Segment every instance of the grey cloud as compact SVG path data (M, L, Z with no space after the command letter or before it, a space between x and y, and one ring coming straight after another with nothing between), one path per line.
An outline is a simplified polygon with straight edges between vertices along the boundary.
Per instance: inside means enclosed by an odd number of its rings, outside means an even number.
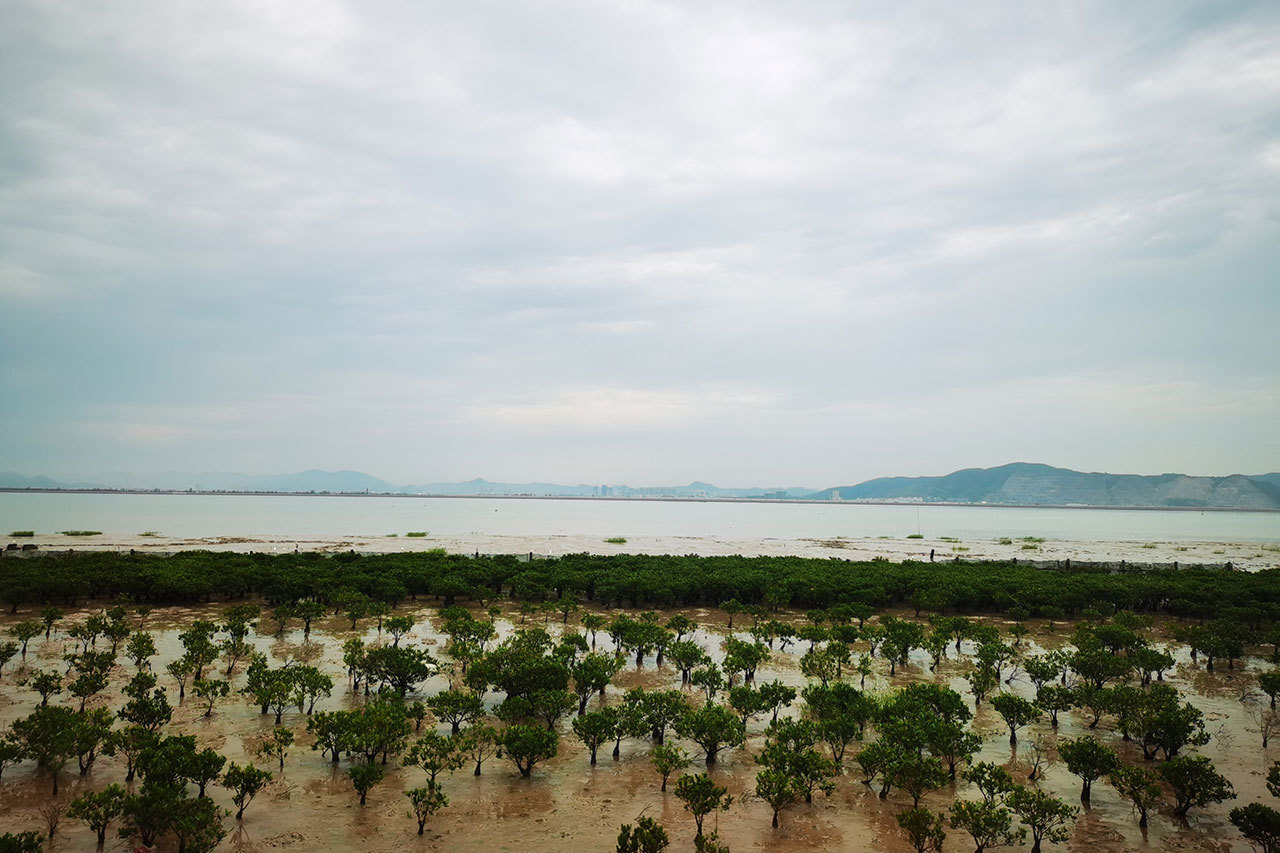
M0 392L23 403L0 414L8 468L53 474L98 470L360 468L396 482L468 478L813 483L1031 459L1086 468L1212 472L1274 469L1280 442L1261 426L1280 414L1274 326L1280 253L1280 9L1271 3L860 4L477 3L451 7L397 3L122 3L78 7L10 2L0 42L0 296L9 326L0 340Z

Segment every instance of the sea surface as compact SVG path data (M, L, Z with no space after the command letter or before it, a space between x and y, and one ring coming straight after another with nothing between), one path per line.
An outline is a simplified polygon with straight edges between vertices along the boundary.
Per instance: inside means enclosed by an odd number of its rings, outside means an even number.
M123 536L149 531L177 537L246 536L309 537L368 537L422 530L440 536L476 534L516 536L583 535L618 536L682 536L776 539L898 537L919 533L928 537L987 538L1036 536L1054 540L1280 542L1280 513L1255 512L886 505L846 503L741 503L737 502L322 496L170 495L49 493L0 493L0 536L25 528L44 534L73 529L90 529Z

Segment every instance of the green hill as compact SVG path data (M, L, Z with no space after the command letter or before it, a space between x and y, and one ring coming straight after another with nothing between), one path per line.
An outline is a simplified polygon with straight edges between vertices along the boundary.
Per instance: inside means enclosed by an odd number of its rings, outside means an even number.
M865 500L911 500L983 504L1060 505L1280 509L1280 479L1277 475L1204 477L1179 474L1145 475L1088 473L1033 463L1013 463L992 468L965 469L940 477L894 477L873 479L856 485L830 488L811 495L817 499Z

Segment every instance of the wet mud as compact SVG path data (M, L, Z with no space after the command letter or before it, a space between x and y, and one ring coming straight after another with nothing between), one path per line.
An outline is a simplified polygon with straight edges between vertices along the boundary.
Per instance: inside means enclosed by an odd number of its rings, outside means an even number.
M210 718L190 696L179 706L176 686L163 667L182 653L177 633L195 618L217 619L222 606L156 610L144 621L161 651L152 664L176 709L168 734L190 734L239 763L251 761L277 775L247 809L243 821L225 820L229 831L219 850L452 851L613 851L620 824L648 815L662 823L672 838L671 850L692 850L695 824L673 793L659 792L659 778L647 759L648 741L626 740L618 761L604 748L594 769L566 719L560 722L560 753L523 780L509 762L489 758L478 777L466 766L442 779L450 803L419 837L403 791L426 783L424 771L391 765L362 808L340 766L311 750L305 715L291 708L282 720L298 737L280 774L273 761L256 756L257 747L272 730L274 719L237 694L219 702ZM1167 802L1141 832L1129 806L1101 779L1067 843L1044 848L1093 851L1245 851L1251 849L1226 818L1231 806L1256 801L1272 804L1264 779L1278 746L1266 751L1241 697L1271 665L1260 656L1210 674L1167 638L1171 625L1161 623L1151 633L1168 644L1179 663L1165 678L1204 712L1211 742L1195 751L1210 757L1237 790L1237 800L1192 811L1187 821L1173 816ZM865 783L851 755L834 794L784 809L778 829L771 828L771 809L750 796L766 719L752 720L746 747L724 751L711 772L736 798L731 809L707 820L733 851L909 851L894 816L911 803L900 791L883 800ZM334 695L317 703L316 710L359 707L365 699L349 691L340 649L344 639L361 634L370 643L382 641L375 627L364 620L356 632L343 617L318 620L308 640L296 625L279 638L268 616L252 641L277 666L291 659L307 660L335 677ZM1004 764L1023 783L1030 769L1030 745L1039 735L1048 741L1090 733L1081 712L1063 714L1056 733L1045 719L1022 730L1018 748L1010 748L1005 725L988 703L981 704L971 725L987 738L978 759ZM39 808L50 800L51 778L29 761L6 769L0 779L0 831L45 830ZM33 639L25 662L14 658L0 676L0 728L31 712L40 696L19 682L38 668L63 668L62 656L74 643L57 630L51 639ZM879 657L867 689L885 689L914 681L947 683L974 706L963 676L968 663L954 659L954 651L933 674L926 654L917 651L892 680ZM60 775L62 800L124 779L124 759L101 756L87 775L79 776L74 759ZM669 663L657 668L651 655L637 668L632 659L607 692L611 703L630 687L675 688L680 674ZM806 683L797 665L808 644L799 642L779 652L757 672L757 683L777 679L799 687ZM419 623L402 643L418 644L443 659L444 638L432 629L433 607L410 603L396 611L416 614ZM696 608L682 611L702 625L694 638L718 660L726 626L723 612ZM49 849L67 851L94 850L95 836L81 823L64 818ZM1080 780L1053 762L1037 785L1072 804L1079 803ZM1059 623L1057 634L1036 621L1022 647L1028 652L1060 645L1071 626ZM133 666L121 655L109 689L90 704L117 708ZM977 795L964 781L925 796L922 804L943 811L954 798ZM1140 749L1122 742L1105 721L1095 733L1134 763L1142 763ZM423 684L414 698L424 698L449 687L444 673ZM950 830L945 850L970 850L973 844L960 830ZM521 625L514 611L497 623L503 636ZM111 829L105 850L131 850ZM210 789L218 804L231 809L229 793L217 786ZM1023 678L1006 687L1031 698L1032 686ZM0 618L0 631L31 613ZM244 663L233 676L233 688L244 685ZM544 625L554 636L562 630L557 617ZM174 850L170 837L156 849ZM69 614L64 626L89 611ZM541 615L524 624L544 626ZM65 693L50 702L72 703Z

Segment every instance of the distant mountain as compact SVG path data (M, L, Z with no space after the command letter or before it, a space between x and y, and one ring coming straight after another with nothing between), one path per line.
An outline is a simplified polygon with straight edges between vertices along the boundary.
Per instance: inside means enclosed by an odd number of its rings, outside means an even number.
M78 487L84 487L89 484L82 484L75 486L58 482L42 475L29 477L10 471L1 471L0 476L0 488L31 488L38 489Z
M43 476L27 477L9 472L0 473L0 488L81 488L196 491L295 492L398 492L402 489L365 473L350 471L327 472L316 469L297 473L277 475L249 475L225 472L166 472L143 476L121 473L105 474L90 481L60 482Z
M1271 473L1249 477L1275 501L1280 505L1280 473Z
M465 482L439 483L406 486L401 490L408 493L438 495L484 496L532 495L569 497L593 495L593 489L599 488L588 485L564 485L548 483L536 483L516 484L492 482L479 477Z
M965 469L940 477L894 477L873 479L856 485L831 488L810 495L816 499L867 500L914 500L937 502L1037 505L1060 505L1280 509L1280 475L1203 477L1179 474L1143 475L1088 473L1031 463L1013 463L988 469Z
M12 472L0 472L0 488L67 489L76 488L141 490L315 493L364 493L477 496L606 497L678 497L701 498L752 497L787 498L810 494L809 488L771 489L760 488L723 489L707 483L693 482L686 486L654 487L634 487L615 485L492 482L479 478L463 482L448 482L419 485L397 485L361 472L353 471L328 472L314 469L298 473L277 475L250 475L227 472L165 472L149 475L136 475L119 472L105 474L90 480L63 483L44 476L29 477Z
M973 504L1239 508L1280 510L1280 473L1211 477L1165 474L1152 476L1082 472L1032 463L1013 463L987 469L971 468L936 477L890 477L816 491L801 487L775 488L722 488L698 480L682 486L635 487L616 485L494 482L479 478L463 482L397 485L362 472L313 470L281 475L250 475L226 472L167 472L145 476L115 473L63 483L44 476L29 477L13 472L0 472L0 488L68 489L81 488L186 491L413 494L426 495L725 499L729 498L947 502Z
M492 482L482 479L456 483L439 483L403 487L405 492L438 495L525 495L571 497L653 497L724 498L771 497L775 498L798 497L811 493L811 489L801 487L781 488L721 488L708 483L696 481L684 486L632 487L625 485L603 485L581 484L574 486L538 482L521 484Z

